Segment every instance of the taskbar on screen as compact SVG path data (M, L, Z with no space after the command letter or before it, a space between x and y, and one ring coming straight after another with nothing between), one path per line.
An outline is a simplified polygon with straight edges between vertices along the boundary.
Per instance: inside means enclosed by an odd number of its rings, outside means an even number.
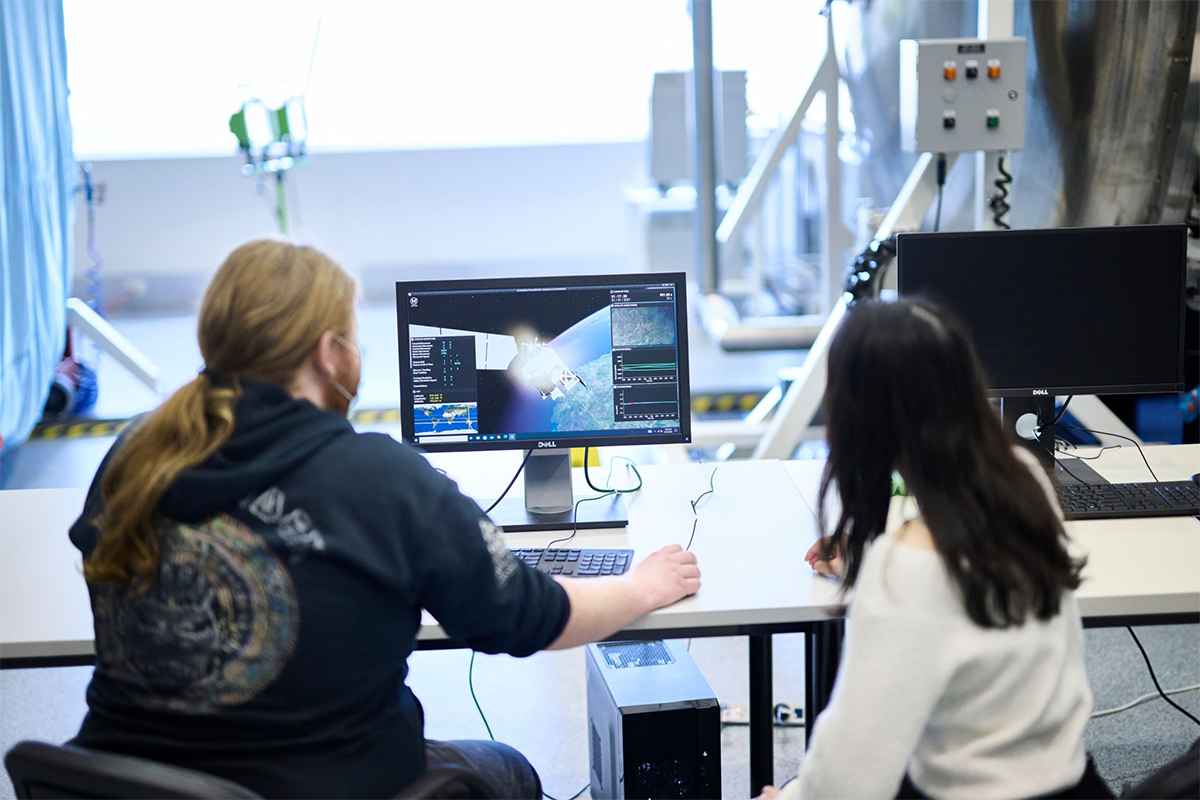
M509 434L448 434L421 436L415 436L412 440L414 444L424 443L461 443L514 441L529 440L544 440L560 438L567 442L571 439L616 436L670 435L680 433L680 426L640 429L623 429L596 431L583 431Z

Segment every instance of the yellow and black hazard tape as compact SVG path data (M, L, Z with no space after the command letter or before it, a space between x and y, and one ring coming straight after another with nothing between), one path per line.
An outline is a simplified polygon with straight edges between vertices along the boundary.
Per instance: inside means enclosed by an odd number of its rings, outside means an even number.
M74 420L62 423L42 423L36 426L30 435L30 439L59 439L92 438L118 435L130 424L129 418L119 420Z
M130 419L110 419L106 420L75 420L59 423L40 423L31 434L30 439L62 439L97 438L119 435L130 423ZM693 395L691 403L694 412L701 414L710 413L747 412L754 408L764 396L764 391L732 393L709 393ZM355 411L351 418L352 423L358 425L376 425L399 424L401 411L397 408L381 409L363 409Z
M350 418L352 424L362 425L383 424L399 424L400 420L400 411L397 407L387 409L364 409L355 411Z
M749 412L760 402L765 394L763 390L752 392L710 393L694 394L691 399L692 410L698 414L712 413Z

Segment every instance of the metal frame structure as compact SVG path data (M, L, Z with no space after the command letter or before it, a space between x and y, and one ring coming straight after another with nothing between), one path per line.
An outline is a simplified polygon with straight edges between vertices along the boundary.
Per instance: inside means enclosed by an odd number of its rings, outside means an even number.
M777 130L759 154L718 227L714 210L715 183L707 181L705 169L713 164L712 112L711 77L711 9L696 13L705 3L693 3L693 31L696 78L693 97L696 124L698 225L697 267L704 295L698 306L705 329L725 350L793 349L811 346L819 333L826 315L767 316L743 319L721 291L720 265L736 261L733 248L740 246L748 223L759 215L766 194L789 149L795 145L802 122L819 93L824 95L826 123L824 156L825 186L821 263L821 308L830 311L837 305L841 290L843 265L840 257L853 245L850 235L841 222L841 164L838 153L840 101L839 94L840 71L834 46L831 16L826 8L826 54L786 125Z
M157 367L109 323L80 298L68 298L67 303L67 314L68 326L75 328L93 340L143 383L153 391L159 392L159 375Z
M829 348L849 306L850 298L844 294L833 307L820 333L806 355L798 375L783 394L762 438L753 452L753 458L790 459L803 438L824 397ZM927 153L921 156L873 238L877 241L887 240L897 231L916 229L937 196L936 159L933 154ZM951 153L947 158L947 172L958 157Z

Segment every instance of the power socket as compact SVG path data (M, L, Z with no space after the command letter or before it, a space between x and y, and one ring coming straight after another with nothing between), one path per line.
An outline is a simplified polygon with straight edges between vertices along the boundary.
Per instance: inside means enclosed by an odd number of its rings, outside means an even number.
M805 721L803 703L780 703L775 705L773 711L773 724L778 727L804 727ZM749 725L750 719L748 704L744 703L738 703L728 704L722 703L720 719L722 725Z

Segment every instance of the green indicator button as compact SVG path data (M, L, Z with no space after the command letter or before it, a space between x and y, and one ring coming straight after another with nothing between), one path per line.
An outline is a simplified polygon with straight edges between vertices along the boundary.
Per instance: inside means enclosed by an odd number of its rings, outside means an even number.
M987 118L987 128L998 128L1000 123L1000 119L998 115L989 115Z

